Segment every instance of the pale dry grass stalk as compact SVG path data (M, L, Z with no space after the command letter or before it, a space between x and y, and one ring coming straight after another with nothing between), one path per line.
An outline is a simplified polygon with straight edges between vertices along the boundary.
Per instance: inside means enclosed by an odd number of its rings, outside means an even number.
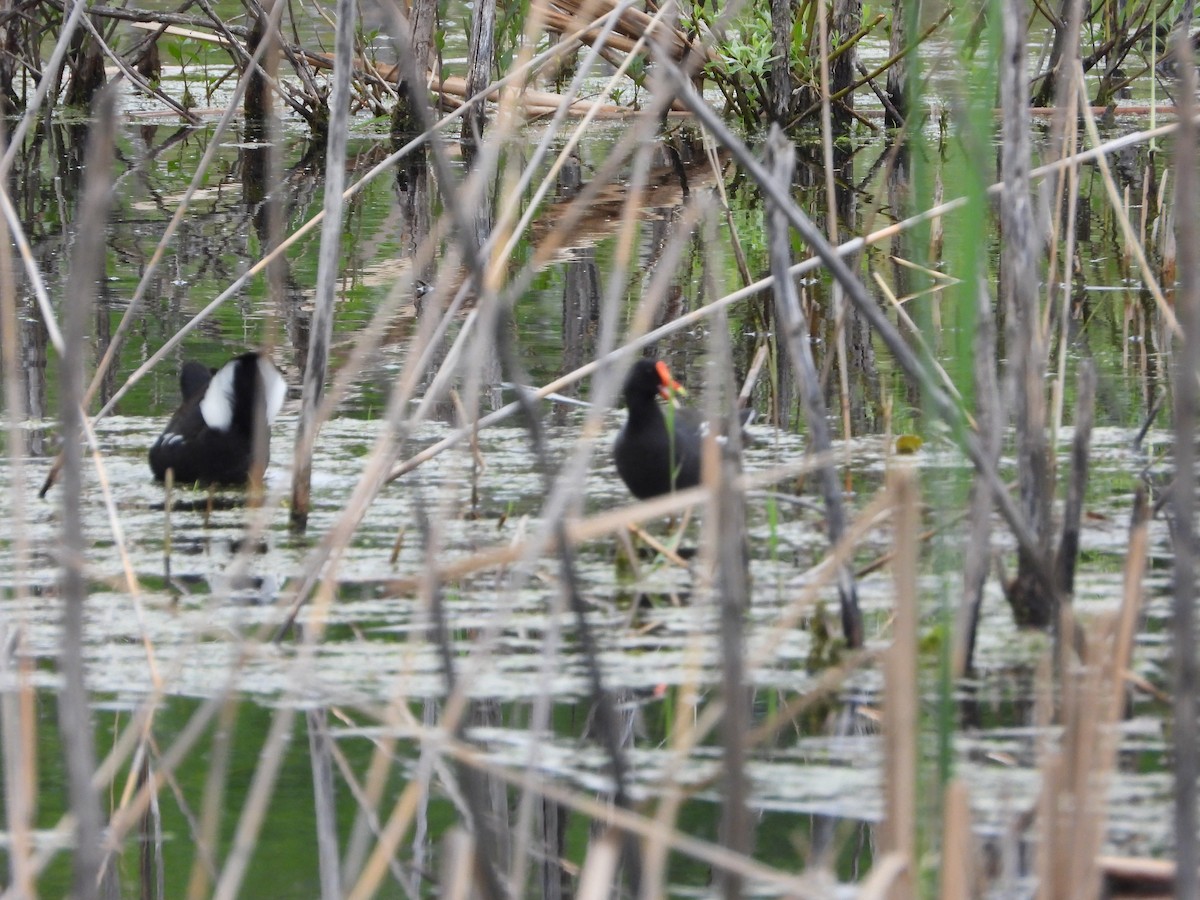
M612 895L613 890L617 883L616 875L620 857L620 848L621 844L619 836L610 830L591 842L580 875L576 900L608 900Z
M1176 872L1175 897L1192 898L1200 891L1200 851L1197 846L1197 778L1200 773L1197 719L1197 692L1200 688L1195 631L1196 574L1196 457L1195 442L1200 393L1196 381L1200 366L1200 238L1197 227L1200 205L1196 171L1200 138L1195 121L1197 80L1195 53L1185 27L1174 33L1174 53L1180 77L1181 126L1175 144L1175 224L1180 282L1174 303L1180 317L1181 341L1174 347L1171 372L1174 395L1174 483L1171 493L1175 552L1173 612L1173 685L1174 827ZM1193 0L1184 3L1185 22L1190 22L1195 10Z
M477 885L473 876L474 871L475 845L472 835L462 828L452 828L443 840L443 856L439 889L439 896L454 900L469 900L476 896Z
M955 777L947 783L943 797L943 810L939 889L940 900L957 900L975 895L975 863L976 849L973 831L968 788L962 779Z
M895 552L893 562L895 597L891 644L884 657L884 747L883 778L885 785L885 813L880 832L880 847L885 853L897 855L906 861L906 871L897 877L888 896L894 900L906 900L916 896L918 753L917 741L920 730L918 702L921 694L917 676L919 606L918 582L920 515L920 498L915 471L896 463L889 472L890 494L894 506L893 517Z
M820 102L820 124L822 157L824 173L827 234L831 247L839 244L837 192L835 186L836 169L833 148L834 138L830 94L829 49L829 23L823 2L816 17L818 34L818 67ZM849 442L852 438L849 379L846 344L845 325L846 303L840 286L835 282L832 292L832 311L835 324L834 344L839 377L839 393L843 439L849 452Z
M1148 533L1151 516L1147 492L1144 486L1139 486L1135 494L1130 521L1130 537L1124 565L1122 603L1117 616L1113 638L1113 664L1116 675L1113 681L1113 718L1122 716L1126 705L1126 681L1130 672L1137 627L1143 600L1143 580L1147 564Z
M31 679L33 665L25 639L27 623L23 614L7 616L0 630L0 677L5 681L0 693L0 745L2 749L5 821L9 843L7 854L10 887L22 896L34 896L36 874L33 863L33 828L37 806L37 744L35 694ZM23 391L24 377L20 363L16 286L7 223L0 217L0 360L3 366L3 387L6 460L10 477L9 512L13 544L12 595L24 610L29 594L27 583L31 548L26 527L28 481L26 440L22 425L27 413Z
M60 363L60 420L63 439L64 481L61 502L60 595L63 608L61 653L58 666L64 680L58 698L59 725L64 749L70 809L75 821L73 894L78 898L98 897L104 856L102 848L103 814L92 781L96 766L92 722L84 671L84 605L87 599L86 546L82 523L82 449L79 438L82 417L80 403L83 393L86 328L96 296L96 285L103 272L103 244L109 212L115 135L114 95L110 89L99 96L87 149L87 167L77 220L76 239L65 296L64 346L67 350Z
M755 846L756 821L750 807L749 746L746 740L753 720L753 694L747 671L746 650L747 617L751 609L751 599L745 494L736 482L741 468L742 442L736 404L737 387L733 384L733 356L730 344L730 326L724 310L718 313L709 334L709 361L717 375L705 386L704 409L707 420L725 428L725 442L717 442L717 428L710 428L702 447L702 481L711 489L703 525L702 546L704 567L713 573L711 591L718 611L721 694L725 707L721 722L723 795L720 825L721 842L731 850L750 857ZM707 292L716 293L716 217L709 216L701 236L706 249L703 276ZM743 895L743 880L733 872L718 879L718 886L726 900L736 900Z

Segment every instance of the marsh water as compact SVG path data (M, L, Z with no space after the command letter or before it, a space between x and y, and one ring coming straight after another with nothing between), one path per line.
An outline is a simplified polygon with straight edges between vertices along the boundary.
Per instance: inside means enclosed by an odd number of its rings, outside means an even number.
M160 795L157 846L167 896L182 896L196 863L193 837L214 761L228 767L219 846L228 849L262 751L281 710L321 711L335 746L339 835L348 846L359 829L356 792L375 754L390 762L378 809L390 810L407 783L429 786L414 830L405 838L382 897L433 892L436 848L457 815L454 774L426 758L423 746L448 695L429 612L415 583L430 562L520 542L535 533L553 469L576 447L586 409L560 400L542 405L552 472L541 469L518 416L479 432L388 485L370 507L339 562L331 591L302 626L322 633L308 646L284 622L284 603L357 486L417 325L419 296L388 320L377 351L321 431L314 464L313 509L305 536L289 532L286 506L268 502L259 535L247 525L261 516L235 491L175 490L168 522L145 452L178 402L178 367L189 358L215 365L248 347L268 346L295 390L274 428L267 492L284 496L289 486L301 371L307 354L319 231L288 251L281 292L254 278L97 421L95 461L84 476L83 524L89 544L86 668L100 756L111 750L136 711L155 698L152 730L157 748L169 748L213 697L227 697ZM964 507L972 471L952 442L924 416L916 393L851 313L846 322L849 431L836 452L851 509L862 508L891 466L918 470L928 499L929 566L923 571L923 778L954 770L970 787L975 831L1024 885L1031 836L1017 825L1036 803L1046 733L1034 715L1038 665L1050 639L1017 630L994 579L984 606L974 675L948 686L942 673L950 612L958 604L962 531L954 517ZM611 534L580 545L579 585L597 636L605 684L619 701L633 791L639 801L679 795L679 827L702 839L716 840L719 745L714 736L678 757L673 740L720 684L717 616L702 555L679 560L643 553L632 567ZM608 762L591 738L593 706L576 627L564 606L552 556L465 575L446 586L445 606L459 687L473 702L466 736L496 767L604 800ZM1095 169L1083 169L1077 226L1082 269L1074 274L1066 354L1095 360L1101 372L1076 607L1081 617L1102 617L1117 608L1133 491L1145 472L1161 467L1166 419L1132 443L1156 398L1164 365L1154 304L1132 276ZM844 881L865 873L872 860L872 826L882 813L877 719L881 674L870 662L828 699L757 744L750 763L757 857L786 871L827 853ZM22 673L37 688L38 820L48 844L66 806L54 713L60 610L55 598L60 512L54 489L44 500L32 499L56 452L56 368L49 335L28 295L18 329L28 417L21 423L29 454L22 469L0 463L0 513L19 530L0 538L4 676L7 691ZM756 712L775 709L814 690L836 664L826 633L837 628L834 590L813 572L827 552L823 510L813 484L794 477L747 494L747 545L752 584L746 643ZM249 174L263 149L223 137L211 175L168 251L95 407L263 252L261 193ZM688 198L719 180L731 217L715 242L697 233L686 244L669 303L656 313L656 325L698 308L741 284L728 231L736 231L753 278L767 271L761 197L730 165L716 170L683 125L656 153L636 241L636 267L619 308L626 324ZM210 127L184 130L126 113L118 144L117 181L105 276L94 305L88 369L95 369L202 152L214 138ZM536 386L562 376L595 357L602 309L616 254L621 180L516 303L511 330L528 378ZM432 171L404 164L350 200L345 223L331 370L345 364L356 340L403 272L412 272L414 202L442 203ZM320 893L314 848L312 717L296 716L242 892L246 897L311 897ZM1110 784L1108 850L1160 857L1170 849L1165 703L1137 692L1121 728L1119 767ZM85 125L52 126L21 153L10 188L57 305L68 272ZM838 223L847 235L878 228L895 218L914 167L943 183L948 199L969 163L936 135L912 152L922 157L896 166L885 136L863 132L838 150ZM895 243L872 249L855 263L897 293L951 378L969 390L971 320L950 289L925 292ZM787 371L761 377L751 399L759 414L742 466L748 474L803 458L807 442ZM1167 676L1169 546L1161 521L1151 523L1151 570L1133 672L1162 688ZM282 142L282 199L287 233L321 209L323 173L306 138L289 133ZM1149 232L1159 223L1154 188L1165 164L1139 145L1117 158L1113 169ZM629 502L606 448L624 413L612 409L580 492L585 513L615 509ZM544 854L577 867L593 838L587 817L549 803L540 812ZM767 293L729 308L731 359L736 384L771 330ZM703 397L712 321L680 330L652 346ZM826 400L838 409L830 287L824 276L805 281L819 362L830 366ZM869 649L888 643L893 586L886 566L860 581ZM600 167L625 125L593 125L557 195L569 198ZM819 144L801 145L795 194L819 223L826 193ZM357 122L350 144L351 181L393 150L381 124ZM435 444L455 429L459 413L450 402L436 409L405 438L401 457ZM496 777L490 794L507 848L517 845L521 786ZM672 860L670 881L678 897L709 892L709 867L683 858ZM500 408L514 396L498 365L487 367L480 412ZM881 523L860 544L855 563L866 568L891 548ZM125 851L119 875L124 896L139 896L138 846ZM47 897L70 883L65 855L55 856L41 880ZM923 447L899 458L892 439L899 433L923 433ZM701 545L702 514L682 528L682 546ZM1071 438L1071 381L1058 449ZM590 398L590 381L563 388L568 400ZM665 541L679 522L653 521L646 527ZM514 265L530 257L529 245L517 247ZM554 203L539 220L554 228Z

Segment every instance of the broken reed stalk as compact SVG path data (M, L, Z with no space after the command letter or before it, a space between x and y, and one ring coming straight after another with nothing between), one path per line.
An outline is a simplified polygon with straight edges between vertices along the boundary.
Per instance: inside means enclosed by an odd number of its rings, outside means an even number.
M711 590L718 611L721 696L725 707L721 722L723 795L719 834L721 843L736 853L751 856L755 845L755 818L750 809L749 749L746 740L752 726L753 693L747 674L745 637L747 617L751 608L745 496L739 489L742 444L733 375L733 364L727 316L719 312L709 335L710 362L719 374L707 384L704 397L706 417L711 424L723 423L726 434L724 442L717 442L717 428L709 427L702 449L702 476L711 493L705 520L705 563L716 570ZM706 251L703 276L706 290L715 291L716 217L709 215L702 236ZM718 888L727 900L738 900L744 891L741 877L729 871L718 878Z
M1174 299L1183 338L1174 345L1170 379L1174 392L1174 483L1172 489L1173 548L1175 552L1173 614L1173 691L1174 829L1176 870L1175 897L1191 898L1200 893L1200 880L1197 875L1200 853L1197 846L1197 778L1200 774L1200 732L1197 727L1197 692L1200 688L1195 631L1196 615L1196 454L1195 445L1200 393L1196 381L1200 366L1200 229L1196 228L1200 210L1200 188L1196 173L1200 135L1195 122L1197 78L1194 51L1186 28L1180 26L1173 35L1174 52L1179 80L1180 126L1175 145L1175 221L1180 282ZM1194 0L1186 0L1184 11L1190 23L1194 8Z
M1036 544L1018 548L1016 577L1006 589L1017 625L1047 628L1054 623L1057 604L1055 583L1044 578L1049 562L1052 479L1046 420L1045 380L1046 344L1039 307L1040 233L1033 211L1030 172L1029 88L1024 63L1026 52L1026 0L1006 0L1000 72L1001 126L1001 174L1006 187L999 206L1002 231L1000 293L1006 319L1005 342L1010 360L1008 373L1015 434L1020 509Z
M73 892L79 898L97 897L104 856L102 845L104 819L92 780L96 768L92 720L84 672L84 607L88 594L85 566L87 548L82 525L82 453L81 434L86 331L103 272L104 244L112 187L115 132L114 91L100 93L87 145L86 170L78 215L75 246L65 295L64 344L67 349L60 366L60 417L63 452L60 594L63 607L62 645L59 666L64 681L58 699L59 724L66 765L70 809L76 820Z
M335 61L326 149L324 202L314 310L310 330L309 351L305 368L301 410L296 432L290 517L292 529L302 534L306 529L311 503L312 453L317 434L317 414L324 388L333 326L335 294L340 269L346 150L349 127L349 106L354 44L355 4L352 0L338 0L336 14Z
M882 766L885 803L884 817L880 832L880 848L884 853L897 855L907 863L905 870L893 884L889 897L893 900L908 900L917 896L918 826L917 796L918 786L918 738L920 731L919 701L921 693L917 675L919 607L918 580L920 513L920 499L915 470L897 461L889 472L895 552L893 563L893 583L895 591L895 609L892 628L893 638L884 658L884 703L883 716L884 758Z
M774 191L769 207L770 256L772 273L775 278L775 308L793 364L813 451L824 454L831 448L831 438L818 374L809 340L810 330L793 281L788 274L791 260L789 223L780 205L773 198L789 195L794 167L794 149L777 126L773 126L768 142L774 176ZM848 565L843 565L837 574L843 636L850 648L863 646L863 625L853 574ZM836 470L830 462L819 470L819 480L825 504L828 538L831 545L838 542L846 528L845 515L840 486Z

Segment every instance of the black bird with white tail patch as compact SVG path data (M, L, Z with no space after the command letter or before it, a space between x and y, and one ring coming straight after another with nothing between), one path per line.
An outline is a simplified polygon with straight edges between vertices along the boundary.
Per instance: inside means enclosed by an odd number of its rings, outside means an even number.
M243 484L247 481L254 456L255 421L261 415L267 427L274 421L286 396L287 386L282 374L268 358L258 352L248 352L228 362L217 371L194 361L186 362L180 373L182 403L149 451L150 465L156 480L164 480L167 470L173 469L175 483Z

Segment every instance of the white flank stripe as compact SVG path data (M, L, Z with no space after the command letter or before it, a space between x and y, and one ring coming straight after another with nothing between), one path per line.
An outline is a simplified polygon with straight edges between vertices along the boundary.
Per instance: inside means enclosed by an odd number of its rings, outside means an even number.
M278 414L286 397L287 391L286 381L276 366L264 357L259 356L259 369L266 396L266 420L268 425L272 423Z
M212 378L200 403L200 412L207 426L218 431L226 431L231 427L233 412L233 388L235 368L238 363L236 359L223 366Z

